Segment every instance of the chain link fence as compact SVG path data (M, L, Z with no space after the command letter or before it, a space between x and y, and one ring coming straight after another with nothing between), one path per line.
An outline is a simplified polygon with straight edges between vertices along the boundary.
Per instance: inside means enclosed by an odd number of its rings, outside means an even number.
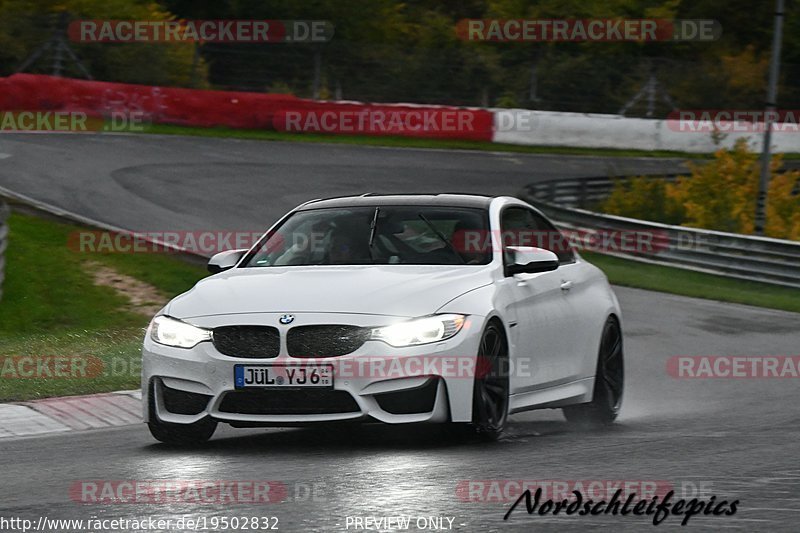
M301 97L344 100L516 108L571 112L621 114L637 117L665 118L673 109L762 109L766 84L766 65L761 55L688 54L672 42L617 49L607 43L464 43L444 32L436 40L394 43L377 35L357 42L338 32L328 43L85 43L73 41L64 28L68 18L39 16L15 20L19 37L11 33L13 46L0 51L0 77L19 71L138 84L294 94ZM779 105L785 109L800 109L800 65L789 58L783 62ZM714 46L711 42L696 46Z

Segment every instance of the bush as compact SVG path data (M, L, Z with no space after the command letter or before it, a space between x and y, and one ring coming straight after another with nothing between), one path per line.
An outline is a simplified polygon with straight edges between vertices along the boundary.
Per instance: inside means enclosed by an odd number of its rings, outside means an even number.
M742 139L736 142L732 149L719 149L709 163L688 163L691 173L672 183L659 179L640 177L617 181L608 199L602 204L602 210L610 214L735 233L750 234L754 233L756 201L758 192L760 172L759 155L749 149L747 141ZM767 202L765 235L777 238L800 240L800 171L779 173L783 159L778 153L771 160L771 176Z
M766 236L796 240L800 240L800 172L796 171L790 173L786 173L773 177L770 183L765 231Z
M669 183L664 180L645 176L639 176L616 181L610 195L602 205L602 210L610 214L655 221L671 224L680 224L684 219L684 211L681 205L673 200L667 193Z

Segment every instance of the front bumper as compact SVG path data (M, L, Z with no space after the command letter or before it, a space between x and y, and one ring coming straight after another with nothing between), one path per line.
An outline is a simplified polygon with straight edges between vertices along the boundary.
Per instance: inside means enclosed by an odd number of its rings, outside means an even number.
M259 313L194 318L187 321L197 326L211 328L226 325L267 325L279 327L281 337L280 353L276 358L264 359L233 357L220 353L211 342L203 342L191 349L174 348L155 343L146 334L143 346L142 379L144 419L150 419L149 401L152 393L155 413L162 422L185 424L196 422L208 416L235 426L278 426L340 421L378 421L391 424L425 422L467 422L471 420L474 371L483 319L476 316L468 317L461 331L452 338L436 343L397 349L379 341L369 340L352 353L338 357L302 359L289 356L286 347L286 333L290 328L302 325L347 324L365 327L378 327L405 319L385 316L302 313L291 326L280 325L278 320L282 313ZM333 389L235 389L234 384L234 365L281 365L332 364L334 368Z

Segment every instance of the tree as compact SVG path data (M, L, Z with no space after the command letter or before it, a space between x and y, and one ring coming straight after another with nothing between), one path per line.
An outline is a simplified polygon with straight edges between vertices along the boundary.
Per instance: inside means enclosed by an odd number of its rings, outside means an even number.
M58 28L57 20L62 12L67 12L73 20L85 19L150 20L171 20L175 17L157 4L143 0L63 0L57 4L42 0L0 0L0 67L3 75L12 74L17 68L36 48L49 39ZM194 43L70 43L96 79L156 85L190 85L194 52ZM28 70L37 73L50 73L50 58L44 56ZM80 73L67 63L64 75L80 77ZM196 74L201 80L205 78L204 65L198 64Z

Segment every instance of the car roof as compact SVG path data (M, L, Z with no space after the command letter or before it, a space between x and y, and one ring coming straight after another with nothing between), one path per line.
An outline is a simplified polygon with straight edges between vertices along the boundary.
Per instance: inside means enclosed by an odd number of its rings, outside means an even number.
M374 206L388 206L392 205L403 206L463 207L487 209L494 197L474 194L450 193L428 194L380 194L369 193L357 196L348 196L314 200L302 205L298 210L307 210L324 208Z

